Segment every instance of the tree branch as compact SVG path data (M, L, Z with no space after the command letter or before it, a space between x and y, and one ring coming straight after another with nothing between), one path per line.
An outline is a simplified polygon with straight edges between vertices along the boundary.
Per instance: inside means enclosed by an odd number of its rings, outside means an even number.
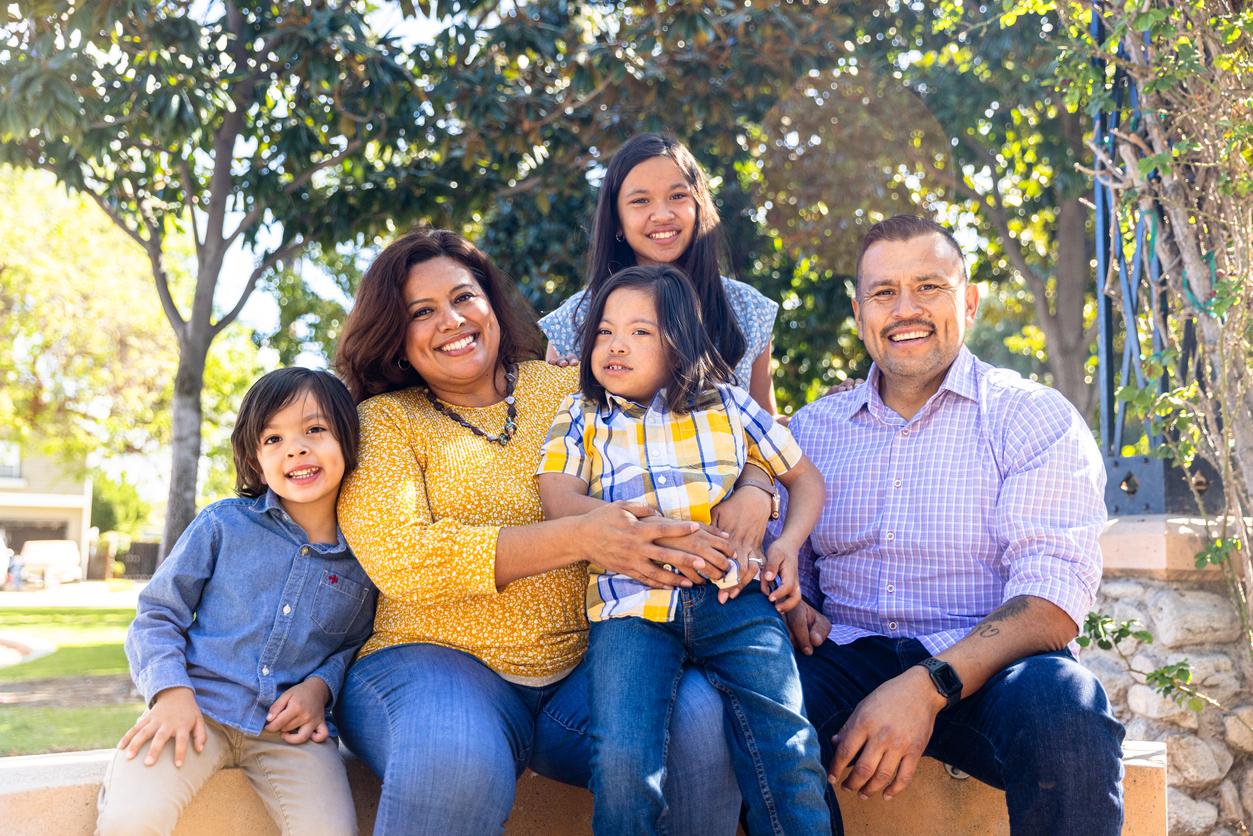
M199 232L195 216L195 193L192 187L193 178L189 161L184 157L179 159L179 170L186 199L194 241L198 258L200 258L203 250L204 244Z
M275 251L254 269L234 307L210 327L210 339L214 338L226 327L237 318L253 292L261 276L278 262L287 258L305 247L308 242L302 238Z

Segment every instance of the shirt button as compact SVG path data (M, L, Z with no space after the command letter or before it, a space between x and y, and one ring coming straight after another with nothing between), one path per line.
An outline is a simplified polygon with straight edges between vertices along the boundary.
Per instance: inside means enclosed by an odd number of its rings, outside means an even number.
M895 621L891 621L888 625L891 630L896 630L897 628L897 622Z
M286 604L283 608L283 614L285 615L290 614L291 610L290 606Z
M888 532L887 536L887 540L889 541L893 541L894 539L894 532Z
M900 488L902 483L900 479L896 479L893 484L894 488Z
M664 485L667 481L665 476L659 476L657 481L659 482L657 483Z
M908 436L910 432L911 431L907 428L906 428L902 430L902 435L904 436Z
M271 673L268 667L263 667L262 671L263 675L267 676Z
M888 584L886 588L888 593L894 593L894 585L892 584Z
M301 552L302 555L306 555L309 553L309 549L306 545L305 547L302 547Z

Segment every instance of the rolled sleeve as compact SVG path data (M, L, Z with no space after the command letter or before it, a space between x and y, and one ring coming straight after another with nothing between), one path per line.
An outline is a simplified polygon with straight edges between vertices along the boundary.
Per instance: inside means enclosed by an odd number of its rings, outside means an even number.
M749 461L760 466L763 462L768 466L764 468L773 478L797 466L803 455L801 449L788 429L779 423L754 400L748 392L737 387L727 387L727 393L731 401L738 409L742 417L747 443Z
M1018 420L1010 424L1003 449L1014 452L1000 491L995 516L996 535L1004 547L1003 560L1009 571L1002 600L1024 595L1042 598L1060 607L1080 628L1095 599L1103 567L1097 540L1107 518L1104 502L1105 472L1096 444L1077 412L1057 393L1047 389L1025 398Z
M558 411L548 437L541 451L537 474L556 473L576 476L590 484L591 480L592 463L587 448L586 440L587 420L585 403L579 393L567 396Z

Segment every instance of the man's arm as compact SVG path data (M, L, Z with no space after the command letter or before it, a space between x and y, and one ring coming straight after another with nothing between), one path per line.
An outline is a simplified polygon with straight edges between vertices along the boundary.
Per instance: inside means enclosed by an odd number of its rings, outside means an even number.
M854 768L840 786L866 799L882 791L886 800L896 795L910 782L932 733L936 716L948 703L937 690L926 669L917 665L879 687L861 702L835 738L837 744L827 777L834 785L851 762ZM1077 624L1059 607L1044 599L1023 595L1008 600L982 620L966 637L936 657L952 666L963 682L963 699L981 688L992 676L1018 660L1034 654L1063 649L1077 633Z

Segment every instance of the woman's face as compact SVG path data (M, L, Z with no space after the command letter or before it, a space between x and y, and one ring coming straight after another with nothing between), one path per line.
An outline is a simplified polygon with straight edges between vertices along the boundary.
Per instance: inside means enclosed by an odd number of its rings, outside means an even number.
M449 257L439 257L412 266L402 289L402 295L410 320L405 334L404 355L438 397L468 405L483 405L476 402L489 397L488 403L496 401L495 381L499 352L500 326L485 292L465 265Z
M648 405L659 390L669 385L671 374L661 337L654 295L643 289L634 287L622 287L611 292L606 300L590 359L593 375L606 391L643 405Z
M634 252L638 265L659 266L674 264L691 245L696 223L697 208L691 185L678 165L670 157L658 156L639 163L627 174L617 195L616 205L621 233Z

